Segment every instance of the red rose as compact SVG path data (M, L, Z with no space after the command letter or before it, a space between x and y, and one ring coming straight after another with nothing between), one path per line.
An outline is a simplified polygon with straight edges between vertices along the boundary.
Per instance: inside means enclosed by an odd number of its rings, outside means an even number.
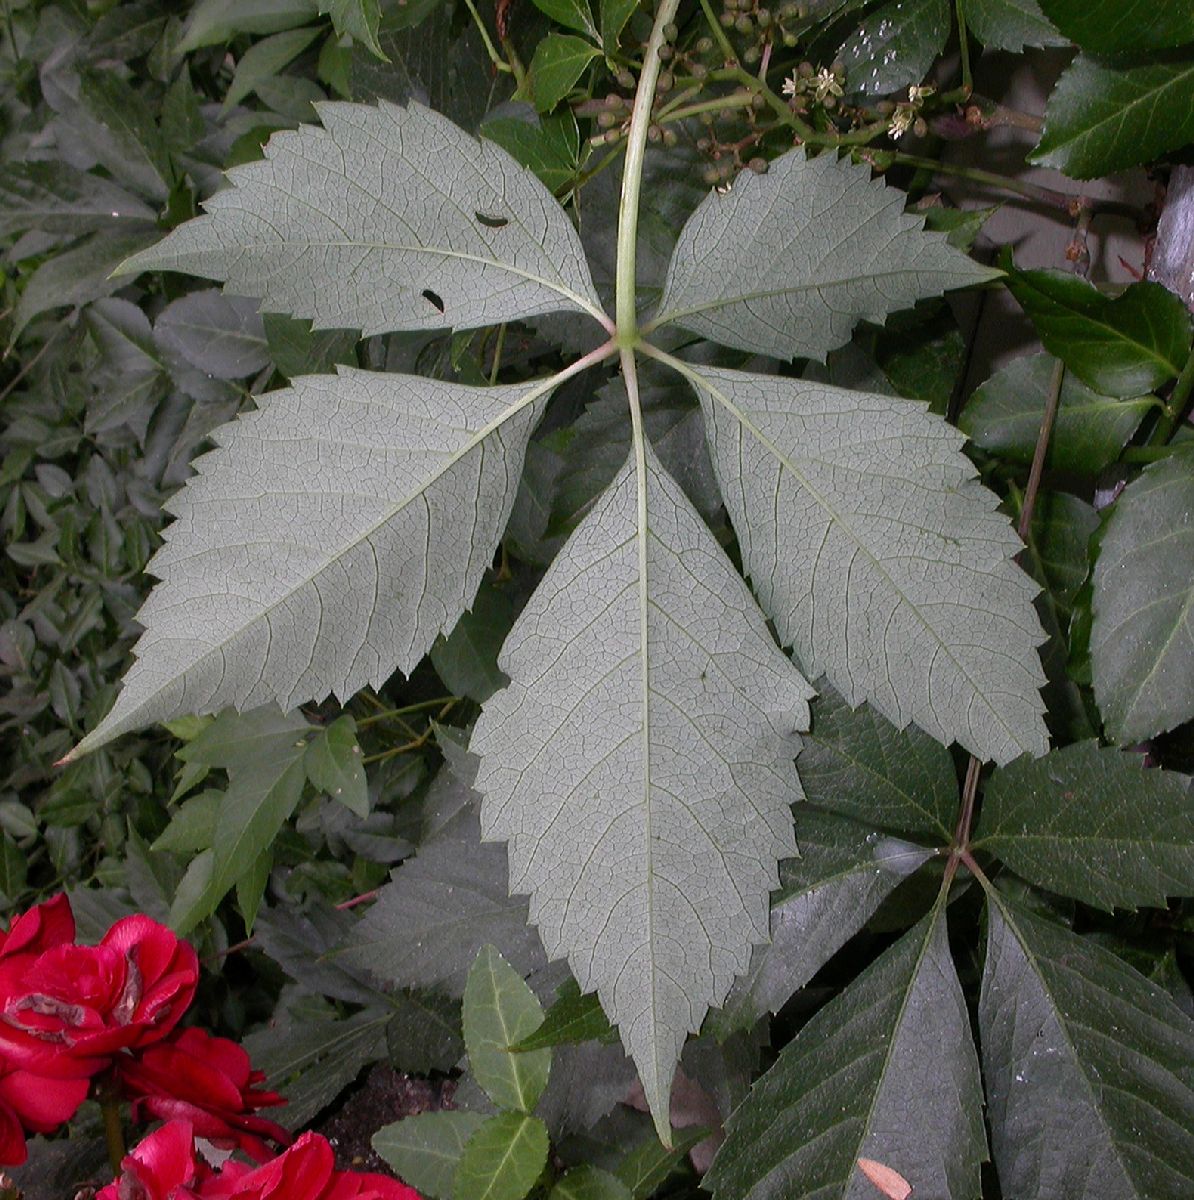
M75 926L68 898L63 892L21 915L13 920L7 932L0 931L0 979L20 974L41 954L55 947L72 943L75 936Z
M10 1068L0 1061L0 1165L18 1165L26 1160L25 1134L30 1133L50 1133L72 1118L87 1095L89 1083L88 1078L70 1079L49 1078Z
M407 1185L394 1179L374 1174L335 1171L332 1148L324 1137L310 1132L303 1135L282 1155L257 1168L249 1168L230 1162L197 1193L198 1200L420 1200L418 1193Z
M172 1121L145 1138L122 1160L120 1177L97 1193L96 1200L195 1200L204 1181L212 1177L211 1169L195 1154L193 1132L187 1121Z
M0 1056L14 1066L63 1079L94 1074L108 1065L112 1054L122 1049L150 1044L166 1036L190 1005L197 984L198 962L194 950L163 925L137 914L116 922L96 947L58 944L31 958L23 952L13 955L15 969L0 971ZM11 943L18 930L15 925L7 940Z
M278 1094L258 1088L265 1078L262 1072L252 1070L247 1052L234 1041L211 1036L199 1028L189 1028L137 1053L117 1059L116 1068L126 1097L132 1100L132 1119L189 1120L196 1134L225 1149L239 1148L261 1162L273 1155L265 1140L286 1146L291 1136L280 1126L253 1113L258 1109L286 1103Z

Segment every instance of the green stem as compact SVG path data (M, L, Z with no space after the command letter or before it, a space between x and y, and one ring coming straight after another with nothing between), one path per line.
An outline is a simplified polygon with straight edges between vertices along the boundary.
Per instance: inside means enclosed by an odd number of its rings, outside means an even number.
M466 5L481 36L487 53L496 69L509 73L513 71L512 67L497 50L476 8L473 0L465 0Z
M615 276L615 312L616 338L620 346L632 345L637 336L636 319L636 252L640 194L648 131L661 64L660 52L665 40L665 27L671 23L678 8L679 0L662 0L647 44L628 131L619 211Z
M1028 480L1020 512L1017 530L1021 540L1027 543L1048 449L1056 419L1066 369L1063 361L1058 358L1053 367L1045 407L1035 447Z
M456 700L455 696L442 696L433 699L397 708L385 709L355 722L357 729L365 728L380 721L384 721L419 712L426 709L437 707Z
M969 96L973 86L968 33L962 0L956 0L955 8L957 21L962 75L962 87Z
M722 26L714 14L709 0L700 0L701 7L707 23L714 38L721 48L726 62L737 64L738 58Z
M103 1126L110 1167L115 1175L119 1176L122 1162L126 1152L119 1097L115 1091L113 1082L100 1083L100 1102Z
M1183 423L1187 420L1194 397L1194 349L1193 347L1165 405L1166 415L1159 423L1151 441L1155 444L1167 444L1176 434Z
M658 123L662 124L680 121L707 112L725 111L736 108L750 107L754 96L745 92L736 92L731 95L700 102L686 107L662 110L658 118Z

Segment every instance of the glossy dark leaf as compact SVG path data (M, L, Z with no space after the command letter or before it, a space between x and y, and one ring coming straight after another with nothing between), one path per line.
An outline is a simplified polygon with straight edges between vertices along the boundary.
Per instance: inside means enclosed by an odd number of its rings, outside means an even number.
M839 57L846 67L846 91L872 96L888 94L912 84L920 83L943 48L950 31L951 20L948 0L891 0L866 14L858 29L841 46Z
M592 60L599 56L599 50L583 39L572 35L550 34L538 44L530 66L531 87L536 108L542 113L549 113L576 85Z
M557 192L566 187L575 176L579 165L579 132L575 116L570 110L564 109L558 113L532 120L526 120L511 116L496 116L485 120L480 131L484 137L496 142L521 164L531 169L548 188Z
M616 1037L595 993L582 994L576 982L570 978L559 990L555 1001L547 1011L540 1026L517 1044L518 1051L528 1051L565 1044L581 1043L595 1039L608 1040Z
M857 1175L859 1158L874 1159L901 1173L921 1195L969 1200L978 1192L980 1163L986 1158L979 1071L963 994L949 952L944 909L940 904L803 1027L729 1120L726 1139L703 1183L718 1200L801 1200L865 1195Z
M864 825L922 833L949 841L959 805L957 778L950 755L940 743L914 726L899 730L867 704L853 709L823 681L817 683L821 694L813 707L813 730L804 737L804 747L798 761L801 780L809 803L855 819Z
M1036 885L1104 909L1150 905L1164 907L1168 896L1194 892L1194 796L1188 776L1158 769L1145 769L1142 758L1087 741L1061 749L1035 760L1021 759L995 772L986 788L975 843Z
M8 163L0 180L0 237L37 228L48 233L78 235L90 231L113 230L129 222L153 221L155 213L149 206L113 182L95 174L78 171L61 162Z
M1046 353L1017 358L976 389L957 424L979 447L999 455L1003 459L1027 465L1032 461L1056 359ZM1114 461L1156 400L1150 395L1123 399L1100 395L1086 386L1068 369L1063 381L1056 421L1051 435L1045 464L1047 468L1093 475Z
M988 944L979 1009L979 1023L993 1151L1003 1195L1020 1200L1184 1200L1194 1188L1194 1036L1194 1024L1157 985L1151 984L1114 954L993 892L989 892Z
M1081 53L1060 79L1047 104L1043 133L1031 160L1058 169L1076 179L1090 179L1158 158L1194 140L1194 58L1185 55L1133 66L1110 65Z
M1150 466L1120 494L1103 534L1093 579L1093 620L1091 650L1095 695L1110 737L1126 745L1171 729L1194 714L1194 570L1194 452L1186 449Z
M1052 23L1066 36L1086 51L1103 56L1126 56L1177 47L1194 41L1194 7L1180 0L1174 3L1157 3L1152 0L1040 0L1041 6Z
M751 1029L763 1015L777 1012L846 942L861 930L885 898L932 855L932 850L881 834L868 825L800 806L795 819L800 857L780 864L780 890L772 896L771 943L755 949L749 971L737 980L713 1029L720 1035L727 1029Z
M1028 46L1034 47L1064 45L1066 40L1050 23L1042 11L1039 0L965 0L962 7L970 32L988 48L1006 50L1018 53Z
M1033 322L1046 349L1061 360L1086 385L1104 396L1121 397L1141 396L1180 374L1192 342L1190 316L1179 299L1161 285L1149 282L1133 284L1114 299L1075 275L1059 271L1008 271L1007 286Z

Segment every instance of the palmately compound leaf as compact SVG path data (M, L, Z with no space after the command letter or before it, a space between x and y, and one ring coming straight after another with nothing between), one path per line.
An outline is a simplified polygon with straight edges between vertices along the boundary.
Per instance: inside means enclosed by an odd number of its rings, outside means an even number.
M145 629L113 709L71 754L86 753L128 730L184 714L279 703L284 709L334 693L345 700L368 683L378 687L397 669L408 673L471 603L508 518L530 434L554 381L482 388L419 378L346 369L336 376L312 376L258 398L259 410L242 416L213 434L220 447L196 461L197 473L168 506L176 518L147 569L161 579L136 617Z
M491 142L476 140L441 115L414 102L403 108L383 102L378 107L337 102L317 105L323 125L275 135L266 146L264 159L229 171L230 185L206 202L206 214L178 228L156 246L128 260L122 271L173 270L223 279L229 292L261 299L265 309L312 319L316 328L358 327L367 335L398 330L478 327L561 310L579 311L604 321L578 236L561 208L534 175Z
M1165 906L1167 895L1188 895L1194 888L1194 795L1189 777L1173 771L1144 768L1143 758L1088 741L1057 750L1040 759L1018 761L995 773L986 789L975 842L1032 883L1103 909L1144 905Z
M1095 696L1110 738L1127 745L1173 728L1194 716L1194 583L1194 528L1189 517L1194 509L1194 451L1186 449L1150 466L1123 490L1107 523L1093 577L1093 619L1091 653Z
M596 990L634 1060L661 1135L667 1140L669 1090L683 1041L748 965L752 946L768 939L768 894L777 884L776 861L795 853L789 805L801 795L792 760L807 722L810 687L776 646L742 580L699 516L647 446L641 469L630 459L563 548L508 637L498 664L512 682L488 701L475 729L471 748L482 756L476 787L485 797L481 819L484 836L508 841L511 891L530 894L530 913L550 957L566 956L582 991Z
M658 314L647 329L671 323L728 346L782 358L802 356L823 360L829 351L847 341L859 320L883 321L889 314L947 290L985 282L998 275L949 245L945 235L923 231L923 218L904 213L905 194L871 178L870 169L824 155L812 160L797 149L772 162L765 175L743 171L728 194L710 193L683 228L672 257Z
M979 1070L965 1001L949 950L944 907L940 904L803 1027L728 1122L727 1137L703 1183L720 1200L864 1200L876 1194L858 1172L857 1159L872 1159L899 1172L913 1186L913 1195L953 1200L970 1200L979 1193L979 1165L986 1157Z
M701 400L721 491L739 539L744 566L785 644L792 644L811 679L824 673L852 706L867 700L900 728L912 721L946 744L956 740L977 756L1002 761L1048 749L1039 689L1045 681L1036 648L1045 638L1032 603L1039 588L1009 560L1022 547L993 494L978 483L973 465L960 452L962 435L919 403L789 379L677 363L693 382Z
M1038 916L990 890L988 948L978 1011L993 1151L1003 1195L1018 1200L1186 1200L1194 1191L1194 1023L1167 995L1112 952Z

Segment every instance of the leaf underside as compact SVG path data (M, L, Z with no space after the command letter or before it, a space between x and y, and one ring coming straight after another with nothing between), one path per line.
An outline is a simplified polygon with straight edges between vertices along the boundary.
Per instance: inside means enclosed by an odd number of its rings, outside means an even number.
M727 195L711 192L684 226L673 255L655 325L673 324L728 346L782 358L802 356L823 360L829 351L847 341L859 319L881 323L891 313L946 290L985 282L999 275L949 245L944 235L924 232L922 218L904 213L905 194L872 178L869 170L826 154L810 161L797 149L772 162L764 176L742 171Z
M397 669L408 673L471 603L509 516L528 439L542 407L531 384L478 388L414 377L343 369L339 375L303 377L293 387L259 396L259 411L242 416L213 435L221 447L196 461L198 473L168 506L176 518L147 569L161 578L137 616L145 630L112 712L72 753L82 754L132 728L178 716L277 702L287 708L334 693L345 700L368 683L378 687Z
M179 227L155 247L131 258L122 270L177 270L223 279L229 291L263 300L263 309L311 319L316 328L359 328L367 335L406 329L472 328L562 310L581 311L599 320L601 312L578 235L553 197L534 176L493 143L473 138L440 114L414 102L404 108L383 102L376 106L333 102L316 105L323 125L277 134L267 143L265 159L229 171L230 185L206 203L206 215Z
M717 478L741 547L744 566L783 643L792 645L811 679L824 673L852 706L867 700L898 727L914 722L944 743L956 741L980 757L1002 762L1048 749L1039 689L1045 681L1035 648L1045 639L1032 603L1038 587L1010 561L1021 547L1006 517L996 511L997 497L978 483L973 465L959 452L963 437L919 403L805 382L701 366L691 374L704 410Z
M530 913L550 958L566 955L582 991L596 990L635 1062L659 1130L666 1139L670 1083L686 1032L698 1029L708 1007L723 1000L736 974L747 968L752 945L768 937L768 893L777 884L776 861L795 852L789 805L801 795L792 762L812 690L775 646L747 589L694 509L648 448L641 473L632 457L565 545L508 637L499 664L512 683L491 698L477 724L470 748L482 757L476 787L484 794L483 833L508 842L511 890L530 895Z

